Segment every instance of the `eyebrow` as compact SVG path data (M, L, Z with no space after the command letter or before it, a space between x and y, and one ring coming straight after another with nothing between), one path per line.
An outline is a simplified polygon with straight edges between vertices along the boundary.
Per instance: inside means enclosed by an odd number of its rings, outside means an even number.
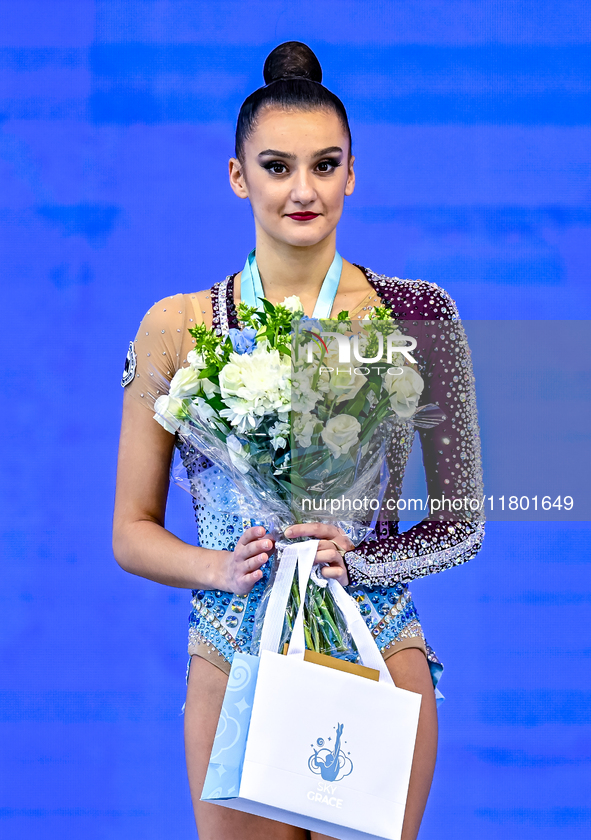
M279 157L291 160L295 160L296 156L295 154L273 149L268 149L259 153L258 158L269 156ZM316 151L318 152L313 153L312 158L320 157L330 153L342 153L343 151L341 147L336 146L332 146Z

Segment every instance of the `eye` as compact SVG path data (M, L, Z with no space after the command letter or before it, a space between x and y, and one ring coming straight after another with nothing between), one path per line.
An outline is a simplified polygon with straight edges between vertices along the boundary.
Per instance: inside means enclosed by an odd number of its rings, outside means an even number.
M273 173L274 174L280 175L287 171L286 165L280 161L271 161L264 164L264 168Z
M330 172L337 168L337 167L341 166L341 162L334 158L327 158L327 159L320 161L317 165L318 170L321 172Z

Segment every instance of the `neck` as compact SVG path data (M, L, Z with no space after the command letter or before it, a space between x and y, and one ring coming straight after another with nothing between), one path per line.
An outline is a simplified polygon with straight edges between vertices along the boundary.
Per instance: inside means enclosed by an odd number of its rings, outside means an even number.
M306 310L306 303L315 303L324 279L335 256L336 244L336 236L335 232L317 244L308 247L294 246L270 240L264 232L257 231L256 250L256 257L265 295L271 302L276 303L293 294L298 294Z

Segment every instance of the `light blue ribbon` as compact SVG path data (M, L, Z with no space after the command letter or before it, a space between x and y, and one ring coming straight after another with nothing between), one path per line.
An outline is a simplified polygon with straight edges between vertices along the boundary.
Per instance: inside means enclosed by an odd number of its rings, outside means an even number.
M333 306L340 280L343 262L342 258L337 251L323 282L313 311L312 318L329 319ZM260 301L264 296L264 292L256 259L254 248L248 256L241 275L241 301L251 306L259 308L261 306Z

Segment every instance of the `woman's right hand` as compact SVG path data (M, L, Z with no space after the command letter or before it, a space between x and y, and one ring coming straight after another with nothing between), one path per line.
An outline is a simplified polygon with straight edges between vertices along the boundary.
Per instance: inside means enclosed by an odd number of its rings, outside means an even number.
M227 564L225 572L226 584L223 589L237 595L243 595L248 594L263 575L261 568L268 560L274 548L274 541L266 532L262 526L255 526L245 530L241 536L233 552L224 552L227 556Z

